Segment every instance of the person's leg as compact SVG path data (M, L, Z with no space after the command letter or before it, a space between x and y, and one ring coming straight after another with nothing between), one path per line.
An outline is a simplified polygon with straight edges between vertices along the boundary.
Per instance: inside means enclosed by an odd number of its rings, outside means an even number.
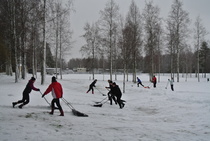
M26 93L23 93L22 95L22 99L17 101L18 102L13 102L12 104L14 109L15 105L16 105L20 103L22 103L27 99L25 97Z
M115 95L113 95L111 96L117 106L117 101Z
M51 102L51 111L52 112L48 113L53 115L55 107L54 102L55 104L55 100L54 98Z
M64 113L62 107L61 107L59 99L54 100L56 101L56 104L59 109L60 113L60 116L64 116Z
M92 92L92 94L94 94L94 90L92 86L91 88Z
M87 92L85 93L87 93L91 90L91 86L89 86L89 88Z
M21 108L25 105L29 103L30 100L29 93L25 93L23 94L23 98L20 102L19 100L18 103L22 103L23 101L23 104L22 104L17 107Z
M109 102L110 100L110 105L112 105L112 100L111 93L109 91L107 95L108 95Z
M171 90L174 91L173 86L172 84L171 86Z
M121 98L122 97L117 97L117 101L118 103L120 108L122 109L124 106L122 103Z

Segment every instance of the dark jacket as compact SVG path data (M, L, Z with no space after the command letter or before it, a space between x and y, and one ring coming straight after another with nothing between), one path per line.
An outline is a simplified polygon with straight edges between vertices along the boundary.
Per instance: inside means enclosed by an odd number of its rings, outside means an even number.
M98 81L96 80L94 80L90 85L90 87L95 87L96 82Z
M23 92L24 93L29 93L33 90L32 89L36 91L39 91L39 89L34 87L33 83L34 85L34 81L33 80L29 80L29 81L26 86Z
M117 85L113 87L112 86L111 93L113 94L117 97L121 97L122 95L121 91L118 85Z

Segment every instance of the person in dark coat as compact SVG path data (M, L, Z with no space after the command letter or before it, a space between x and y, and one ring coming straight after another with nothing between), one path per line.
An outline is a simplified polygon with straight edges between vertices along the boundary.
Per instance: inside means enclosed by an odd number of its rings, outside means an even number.
M117 86L115 82L113 82L112 84L112 88L113 87L111 91L113 95L114 94L117 98L117 103L118 103L120 108L122 109L124 106L125 105L121 99L122 95L121 91L118 85Z
M52 114L53 115L55 107L55 102L60 112L60 116L64 116L64 113L62 107L61 107L59 99L62 98L63 94L63 90L61 84L58 82L57 81L55 76L52 77L52 82L48 87L42 96L43 97L49 93L50 92L52 92L53 100L51 102L51 110L50 114Z
M137 85L139 88L139 84L143 86L144 88L144 86L139 78L137 76Z
M155 74L152 79L153 87L156 88L157 78L156 80Z
M94 90L93 87L97 87L95 85L97 81L97 79L95 79L89 86L89 88L87 92L85 93L87 93L91 90L92 90L92 94L94 94Z
M107 95L108 95L108 98L110 102L110 105L112 105L112 98L114 101L116 105L117 103L117 102L114 94L112 94L112 90L113 88L112 83L114 83L110 80L108 80L109 86L110 87L104 87L110 90L109 91Z
M21 108L22 108L22 107L30 102L30 98L29 95L32 90L39 91L41 90L39 89L34 87L34 83L36 79L33 77L31 77L31 78L28 82L23 92L22 100L20 100L16 102L13 102L12 104L14 109L15 105L22 103L22 104L17 107Z

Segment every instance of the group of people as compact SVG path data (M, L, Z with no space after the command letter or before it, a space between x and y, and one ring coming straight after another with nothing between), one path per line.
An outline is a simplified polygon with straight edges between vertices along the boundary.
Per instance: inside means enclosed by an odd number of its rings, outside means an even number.
M173 90L174 92L174 87L173 83L174 81L172 77L170 80L169 78L166 86L166 89L169 82L170 84L172 92ZM151 82L153 83L153 87L156 88L157 81L157 77L156 79L155 74L152 78ZM137 84L138 88L140 84L142 86L145 87L142 83L142 82L137 76Z
M61 107L59 99L62 98L63 94L63 90L61 84L58 82L57 81L55 76L52 77L52 82L48 87L44 93L42 94L42 98L49 93L52 92L53 100L52 98L51 105L51 110L50 114L54 114L55 107L55 103L56 104L60 112L60 116L64 116L64 113L62 107ZM125 106L123 105L125 105L123 100L121 100L122 94L122 93L118 85L110 80L108 80L109 86L110 87L104 87L108 89L109 89L108 96L108 101L109 99L111 106L112 104L112 100L116 103L114 104L118 104L121 109ZM13 109L17 104L21 104L18 106L20 109L25 105L26 105L30 102L30 98L29 95L32 90L36 91L40 91L40 89L33 86L36 79L33 77L31 77L31 78L28 82L22 94L22 99L12 103ZM89 86L89 88L87 92L92 91L92 94L94 94L94 90L93 87L97 87L95 85L97 81L97 79L95 79ZM157 81L157 80L155 76L153 76L152 80L153 86L155 89ZM174 92L173 83L173 77L172 79L168 79L168 82L170 82L172 92L173 90ZM139 78L137 77L137 85L139 88L139 85L144 86Z
M157 78L156 80L155 74L152 78L151 82L153 83L153 87L156 88ZM145 87L142 83L142 82L137 76L137 85L139 88L139 84L144 87Z
M118 104L121 109L125 106L123 105L125 105L123 100L121 100L122 94L122 93L119 87L116 83L111 81L112 80L108 80L109 86L110 87L104 87L110 90L109 91L107 94L109 102L110 100L110 105L112 105L112 100L116 103L114 104ZM95 79L89 86L89 88L87 92L85 93L87 93L92 90L92 94L94 94L94 90L93 87L97 87L95 85L97 81L97 79Z
M64 113L62 107L61 107L59 99L62 98L63 94L63 90L61 85L58 81L57 83L56 77L53 76L52 78L52 82L48 87L44 93L43 95L42 93L42 98L49 93L52 92L53 100L52 98L51 105L51 112L48 114L53 114L55 109L55 102L60 112L60 116L64 116ZM36 79L33 77L31 77L31 78L28 82L23 92L23 94L22 99L12 103L13 109L17 104L21 104L18 106L21 110L23 106L28 104L30 102L30 98L29 95L32 90L36 91L40 91L40 89L39 89L35 87L34 88L34 83Z

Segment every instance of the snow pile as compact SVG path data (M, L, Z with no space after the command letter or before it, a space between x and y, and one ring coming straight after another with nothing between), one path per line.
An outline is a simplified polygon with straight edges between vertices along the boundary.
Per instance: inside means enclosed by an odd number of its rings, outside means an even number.
M64 93L64 98L73 105L75 109L90 116L88 117L80 117L74 116L68 106L61 100L61 104L64 110L65 117L59 117L59 110L55 111L54 115L49 115L50 108L39 92L32 91L30 95L30 103L21 109L17 108L12 108L12 102L16 101L22 98L22 92L30 77L29 75L27 80L21 80L17 83L14 83L14 78L0 74L0 135L0 141L11 141L15 140L20 141L26 140L35 141L44 141L48 140L55 141L64 141L68 140L75 141L89 141L93 140L98 141L129 141L206 141L210 140L210 83L203 78L199 84L196 78L189 78L185 83L185 78L181 78L179 83L174 82L174 87L175 91L171 91L169 86L165 89L169 75L161 76L161 82L157 83L157 88L153 88L151 84L148 80L148 74L142 74L138 76L142 81L145 86L150 86L150 89L139 87L131 82L126 82L126 93L124 93L122 99L126 100L125 107L120 110L118 105L106 103L101 107L93 107L94 101L100 101L106 97L101 95L109 92L104 88L108 85L107 80L110 75L94 75L98 80L96 84L95 94L86 93L91 82L91 75L87 74L68 74L64 75L62 80L57 80L63 85ZM39 77L34 85L43 92L51 82L51 76L47 76L45 85L40 85L41 81ZM122 90L122 76L119 75L116 82ZM45 98L50 102L52 97L49 93Z

